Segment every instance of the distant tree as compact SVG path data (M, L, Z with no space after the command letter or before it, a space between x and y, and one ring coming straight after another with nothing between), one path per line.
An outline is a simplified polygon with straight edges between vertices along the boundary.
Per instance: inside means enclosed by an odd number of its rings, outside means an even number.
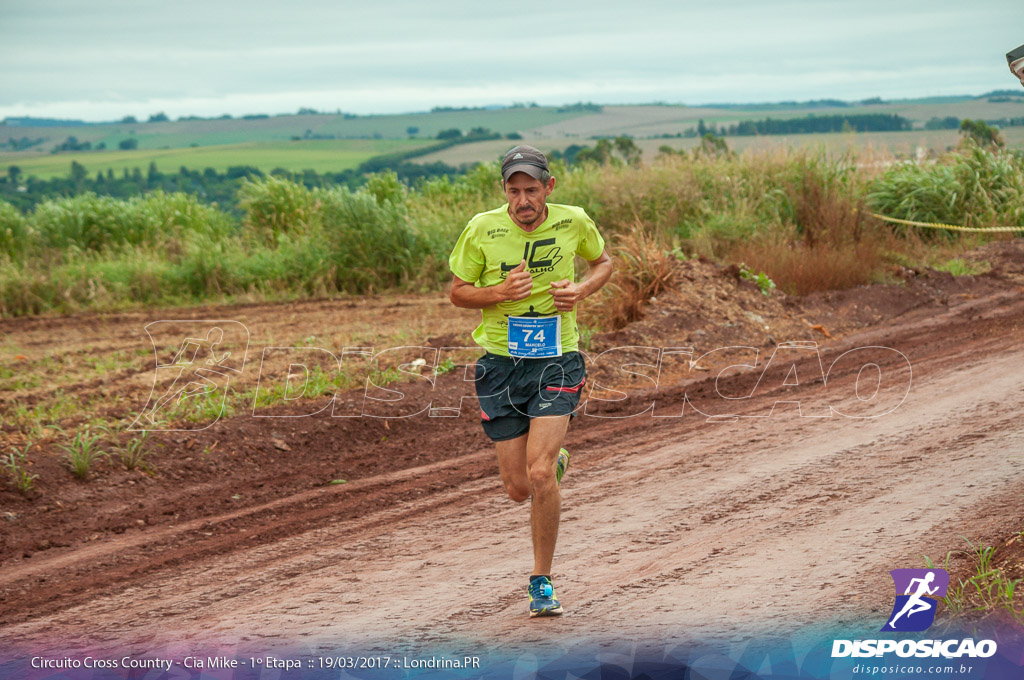
M16 186L18 185L18 181L22 174L21 168L15 165L8 166L8 176L12 184Z
M45 140L42 138L30 139L23 135L19 140L12 137L9 137L7 144L11 149L16 151L20 150L24 150L41 143Z
M505 135L505 139L510 140L522 140L523 138L521 134L517 132L511 132Z
M421 129L417 126L408 126L406 131L409 136L414 136L418 134Z
M233 119L231 114L224 113L226 114L222 114L219 118L221 120L229 120Z
M163 175L159 171L156 165L155 161L151 161L148 168L147 177L147 182L152 185L156 183L161 179Z
M107 181L112 183L115 179L114 172L112 168L108 168L107 173Z
M714 124L705 127L705 132L734 135L773 135L814 133L884 131L909 130L912 126L911 121L898 115L877 113L873 114L831 115L822 116L812 115L797 118L779 119L767 118L759 120L747 120L728 126L722 125L720 131L716 131Z
M728 147L724 139L708 131L701 139L701 145L695 148L695 153L711 156L728 155L729 151Z
M298 109L297 115L317 115L319 112L315 109L306 107L302 107Z
M168 116L164 112L160 112L155 114L150 115L148 121L149 123L160 122L168 122L169 120Z
M964 139L972 139L981 146L990 146L998 148L1002 148L1005 144L997 128L987 125L984 121L980 120L965 119L961 122L960 131Z
M571 112L586 113L599 113L603 111L603 106L588 102L578 102L578 103L566 105L560 107L555 110L559 113L567 113ZM537 103L533 103L530 108L535 108Z
M954 116L948 116L943 118L933 117L926 122L924 127L929 130L950 129L956 129L960 128L961 123L960 119Z
M84 166L76 161L71 161L71 167L70 174L72 181L76 184L81 184L87 176L87 171Z
M127 115L121 119L120 123L125 124L137 124L138 122L135 116Z
M697 136L702 138L708 133L708 129L704 123L703 119L699 119L697 130Z
M443 130L438 133L436 138L439 140L448 140L461 138L463 134L461 130L457 128L450 128L452 129Z
M69 136L66 140L55 147L53 153L63 152L64 151L77 151L90 150L92 146L91 142L79 142L75 136Z
M568 164L573 164L576 160L577 154L586 147L581 145L573 144L567 147L563 152L563 157Z
M598 140L594 148L585 147L581 149L575 154L574 159L577 163L586 163L588 162L603 165L609 164L613 160L612 149L612 144L606 137Z
M106 143L104 142L100 142L94 147L98 150L102 150L106 149Z
M562 156L568 163L581 162L590 162L603 165L609 165L636 164L640 162L641 151L629 136L621 136L614 139L604 138L598 140L596 146L592 148L573 145L567 148Z
M229 166L226 172L226 176L230 179L236 179L246 177L252 177L259 178L264 176L262 171L255 167L251 166Z
M639 163L641 158L642 152L632 139L626 136L619 136L614 141L614 146L616 151L628 165L635 165Z
M735 131L731 127L728 133L743 136L750 136L757 135L758 131L756 123L749 120L739 122L735 126Z

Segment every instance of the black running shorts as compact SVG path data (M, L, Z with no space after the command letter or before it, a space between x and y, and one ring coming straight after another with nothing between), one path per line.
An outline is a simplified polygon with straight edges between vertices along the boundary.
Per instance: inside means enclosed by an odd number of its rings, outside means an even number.
M516 438L528 433L531 417L574 415L585 383L586 372L584 359L579 352L573 351L553 358L514 358L487 353L477 361L475 383L481 409L482 424L486 434L494 441L502 441Z

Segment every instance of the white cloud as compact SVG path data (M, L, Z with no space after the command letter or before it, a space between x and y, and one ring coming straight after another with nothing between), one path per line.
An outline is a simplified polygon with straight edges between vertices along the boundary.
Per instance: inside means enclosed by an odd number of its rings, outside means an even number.
M628 5L602 6L591 2L490 6L466 1L428 4L385 0L358 6L324 0L286 3L214 2L191 0L158 4L111 0L85 4L61 0L5 5L0 35L0 114L102 119L165 110L172 115L295 111L300 105L368 113L527 100L556 104L579 99L607 102L676 101L761 101L822 98L906 97L930 94L976 93L1012 85L1002 54L1024 40L1024 7L1018 0L979 2L810 2L803 0L775 3L741 0L723 4L636 0Z

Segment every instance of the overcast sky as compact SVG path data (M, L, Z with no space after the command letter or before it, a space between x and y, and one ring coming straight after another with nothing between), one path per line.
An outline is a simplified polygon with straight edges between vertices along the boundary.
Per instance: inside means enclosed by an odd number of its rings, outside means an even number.
M425 110L435 106L470 106L532 101L547 105L589 100L605 104L661 101L675 103L748 102L836 98L849 100L966 94L1021 87L1007 69L1004 53L1024 42L1024 0L844 0L632 1L611 3L535 0L520 3L292 0L288 2L181 0L160 3L135 0L0 0L0 117L24 115L111 121L128 114L143 118L158 111L177 116L293 112L301 106L366 114Z

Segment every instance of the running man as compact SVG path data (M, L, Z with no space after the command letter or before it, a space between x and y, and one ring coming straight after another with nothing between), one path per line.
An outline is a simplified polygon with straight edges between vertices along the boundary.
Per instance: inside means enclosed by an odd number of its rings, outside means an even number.
M581 207L546 203L555 186L545 155L531 146L519 145L507 152L501 165L502 187L508 202L499 208L473 216L457 241L449 261L453 276L450 299L456 307L482 310L482 321L473 333L473 340L487 351L476 363L476 387L484 432L495 442L502 482L509 497L519 503L531 497L531 524L534 564L528 588L531 617L562 614L562 608L552 585L551 570L560 516L560 481L569 463L569 453L562 447L571 415L578 404L585 380L585 364L578 350L577 304L601 288L609 279L613 267L600 232ZM578 255L590 263L590 272L585 280L575 284L574 256Z
M932 605L922 599L922 595L930 595L934 593L938 590L938 586L931 588L928 586L935 580L935 573L930 571L922 578L912 579L909 583L904 595L910 595L903 608L887 624L889 628L894 628L894 624L899 618L905 614L908 618L917 613L931 609ZM917 583L917 590L911 595L911 591L914 587Z

